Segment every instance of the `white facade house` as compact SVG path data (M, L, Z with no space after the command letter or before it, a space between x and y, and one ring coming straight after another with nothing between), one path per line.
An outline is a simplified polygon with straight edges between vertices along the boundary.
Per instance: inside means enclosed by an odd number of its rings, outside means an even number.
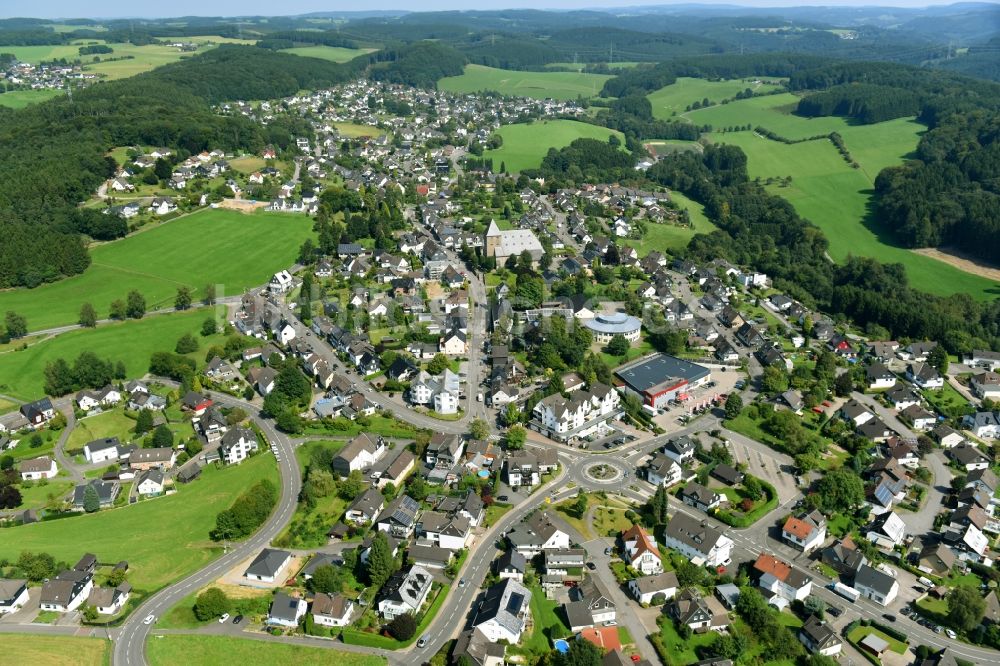
M569 399L558 393L548 396L536 404L532 414L531 427L545 435L558 441L565 441L572 438L586 437L596 432L609 420L616 416L620 410L620 395L612 388L602 384L596 384L588 390L578 390L571 393Z
M675 572L671 571L654 575L650 575L632 579L628 582L628 587L631 594L639 603L649 605L658 602L660 596L665 601L673 598L676 594L679 586Z
M532 593L516 580L509 578L490 587L486 592L482 601L476 611L472 626L486 637L491 642L507 641L510 645L518 643L530 617L530 604Z
M634 525L622 534L625 558L629 565L644 575L651 575L660 573L664 570L655 538L639 525Z
M42 586L40 597L40 609L44 611L69 612L76 610L87 600L93 588L93 576L88 572L73 570L68 570L60 573Z
M305 600L292 597L282 592L278 592L274 597L268 614L266 624L273 626L277 626L289 628L293 628L297 627L301 618L305 616L308 606Z
M291 561L291 553L265 547L251 563L243 575L249 580L267 583L273 583L280 580Z
M54 477L58 474L58 469L55 460L46 456L41 457L21 462L18 466L18 471L22 480L31 480L50 479Z
M433 578L431 573L418 565L414 565L407 570L395 573L385 584L379 594L379 600L377 604L378 611L387 622L400 615L410 613L416 616L430 592L432 586Z
M0 579L0 615L16 612L28 602L29 597L27 581L22 579Z
M274 274L271 279L268 286L269 290L274 293L285 293L291 290L294 283L291 274L285 269Z
M117 460L119 456L120 441L115 437L92 441L84 446L84 455L88 463L95 464Z
M220 447L220 455L223 461L227 464L238 464L247 458L251 452L256 451L258 447L257 439L255 434L252 430L245 428L233 428L226 432L222 439Z
M804 552L808 552L822 545L826 538L826 521L824 516L817 511L799 516L790 516L782 527L782 536L785 541L799 548Z
M856 573L853 587L863 596L883 606L888 606L896 597L900 586L894 577L863 563Z
M812 579L800 570L794 568L786 562L766 553L761 553L754 565L754 571L759 575L758 586L772 594L771 603L781 608L791 602L804 600L812 592Z
M661 453L657 453L646 467L646 478L651 484L669 487L681 482L684 478L683 469L676 461Z
M354 610L354 602L341 595L331 595L324 593L317 593L313 601L312 610L313 618L316 624L329 627L341 627L346 626L350 623Z
M730 561L734 542L705 520L698 520L683 513L677 513L670 520L665 531L663 546L675 549L693 561L708 566L722 566Z

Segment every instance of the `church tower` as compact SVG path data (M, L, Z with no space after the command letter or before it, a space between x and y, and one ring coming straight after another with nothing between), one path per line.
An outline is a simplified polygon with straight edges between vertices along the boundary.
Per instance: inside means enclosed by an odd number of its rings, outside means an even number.
M490 257L496 257L496 250L500 247L502 233L494 220L492 220L485 234L485 256Z

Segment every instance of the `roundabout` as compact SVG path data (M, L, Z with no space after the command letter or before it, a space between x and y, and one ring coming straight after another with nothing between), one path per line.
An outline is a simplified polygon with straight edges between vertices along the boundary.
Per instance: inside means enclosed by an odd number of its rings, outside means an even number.
M584 485L592 486L596 485L601 486L610 485L619 483L629 475L629 467L621 461L608 459L594 461L587 461L580 467L577 476Z

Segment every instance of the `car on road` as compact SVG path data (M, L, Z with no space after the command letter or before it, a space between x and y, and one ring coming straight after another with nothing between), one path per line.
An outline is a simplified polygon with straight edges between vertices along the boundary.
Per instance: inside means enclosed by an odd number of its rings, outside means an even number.
M641 660L641 656L634 653L631 657L631 661L636 662L640 662Z
M221 624L224 623L230 618L230 614L229 613L225 613L219 618L218 622Z
M593 571L594 570L596 570L596 565L592 562L587 562L586 564L587 568Z
M942 626L938 625L934 627L934 632L939 634L943 632L944 628Z
M429 636L425 635L418 640L417 645L418 648L422 648L426 646L429 640Z
M144 626L145 625L150 625L156 620L155 616L151 614L146 617L143 621Z
M843 613L843 609L837 606L831 605L827 608L826 612L835 617L839 617Z
M503 502L507 502L509 499L510 498L506 495L502 495L497 498L497 500Z
M244 618L245 617L241 614L237 614L234 618L233 620L233 624L236 625L240 624Z
M610 555L612 551L613 550L609 547L607 547L606 549L605 547L604 554L606 555Z
M464 578L459 580L459 586L460 588L465 586L466 585L466 581Z
M945 630L948 637L952 639L956 639L957 637L957 633L952 629L949 628Z
M891 622L895 622L897 620L897 616L893 614L889 613L884 613L883 612L882 617Z
M616 626L618 624L616 620L608 620L603 623L603 626L607 627Z

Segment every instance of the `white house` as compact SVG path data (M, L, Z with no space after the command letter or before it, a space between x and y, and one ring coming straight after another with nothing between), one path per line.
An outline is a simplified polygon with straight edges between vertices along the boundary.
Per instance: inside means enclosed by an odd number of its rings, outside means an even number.
M64 613L73 611L80 607L89 596L93 586L93 577L90 572L74 570L63 571L43 585L40 596L40 609L44 611L51 611Z
M140 476L137 485L137 491L140 495L149 496L159 495L163 492L164 486L164 475L162 471L158 469L154 469L143 472Z
M29 599L27 581L22 579L8 579L0 578L0 615L15 612L27 603Z
M465 516L459 515L451 516L447 514L435 511L425 511L421 516L420 521L417 525L417 533L422 542L445 549L454 551L467 547L472 535L470 522Z
M264 548L251 563L244 573L244 577L250 580L268 583L273 583L280 580L291 560L291 553L281 550Z
M899 585L895 578L866 564L862 564L856 573L853 587L862 595L883 606L887 606L894 600L898 593Z
M811 615L799 631L798 638L811 653L820 654L830 657L840 654L843 643L834 630L815 616Z
M506 641L511 644L518 644L530 616L530 604L532 593L515 579L508 578L491 586L486 592L482 601L476 611L472 626L480 632L491 642Z
M383 437L363 432L356 437L343 448L334 459L332 464L333 470L345 478L351 471L367 469L380 459L388 449L388 443Z
M100 615L113 615L119 612L124 606L130 597L132 586L127 582L123 582L115 588L107 587L94 587L89 596L87 603L95 608Z
M677 550L694 562L708 566L724 566L730 562L734 542L723 534L723 532L712 526L705 520L698 520L683 513L676 513L671 519L666 527L663 546Z
M301 618L306 614L308 607L306 601L288 595L283 592L278 592L274 597L268 614L266 623L269 625L293 628L297 627Z
M110 437L89 442L84 447L84 455L88 463L95 464L117 460L119 456L121 443L117 437Z
M898 515L891 511L886 511L876 517L868 529L866 537L871 542L879 547L889 550L902 544L906 534L906 525Z
M523 522L517 525L507 533L507 539L517 551L528 558L532 557L543 551L570 548L570 535L556 527L545 513L541 512L533 515Z
M1000 374L990 371L985 371L973 375L970 379L970 385L974 393L979 397L983 399L1000 400Z
M222 439L219 450L222 460L227 464L238 464L247 458L251 452L256 451L258 447L257 439L255 434L252 430L245 428L233 428L226 432Z
M22 480L30 480L51 479L57 475L58 469L55 461L46 456L24 461L18 465L18 471Z
M285 269L274 274L271 279L268 286L269 290L274 293L284 293L291 290L293 286L293 279L290 273Z
M545 435L558 441L565 441L575 438L585 437L596 432L619 412L620 397L617 391L606 385L595 383L588 391L580 390L572 392L568 398L559 393L548 396L537 403L532 413L531 427Z
M317 593L313 599L312 608L313 618L316 624L329 627L342 627L349 624L354 611L354 602L339 594L331 595L324 593Z
M622 541L624 545L624 553L626 561L636 570L645 575L651 575L661 573L663 568L658 548L654 537L639 525L634 525L622 534Z
M806 552L822 545L826 538L826 519L818 510L799 516L789 516L782 528L782 538L786 541Z
M390 621L399 615L410 613L416 616L431 590L433 578L430 572L418 565L414 565L407 570L397 572L390 577L381 590L378 597L377 607L379 612L386 621Z
M758 586L772 595L770 603L780 608L784 607L790 602L803 600L811 593L812 579L801 571L794 568L789 564L766 553L760 553L754 565L754 570L759 575Z
M675 485L683 480L683 468L674 460L661 453L656 453L646 468L646 477L649 482L655 485L661 485L668 487Z
M672 571L631 579L628 584L629 591L639 603L649 605L658 603L661 596L664 602L674 597L678 588L678 583L675 571Z

